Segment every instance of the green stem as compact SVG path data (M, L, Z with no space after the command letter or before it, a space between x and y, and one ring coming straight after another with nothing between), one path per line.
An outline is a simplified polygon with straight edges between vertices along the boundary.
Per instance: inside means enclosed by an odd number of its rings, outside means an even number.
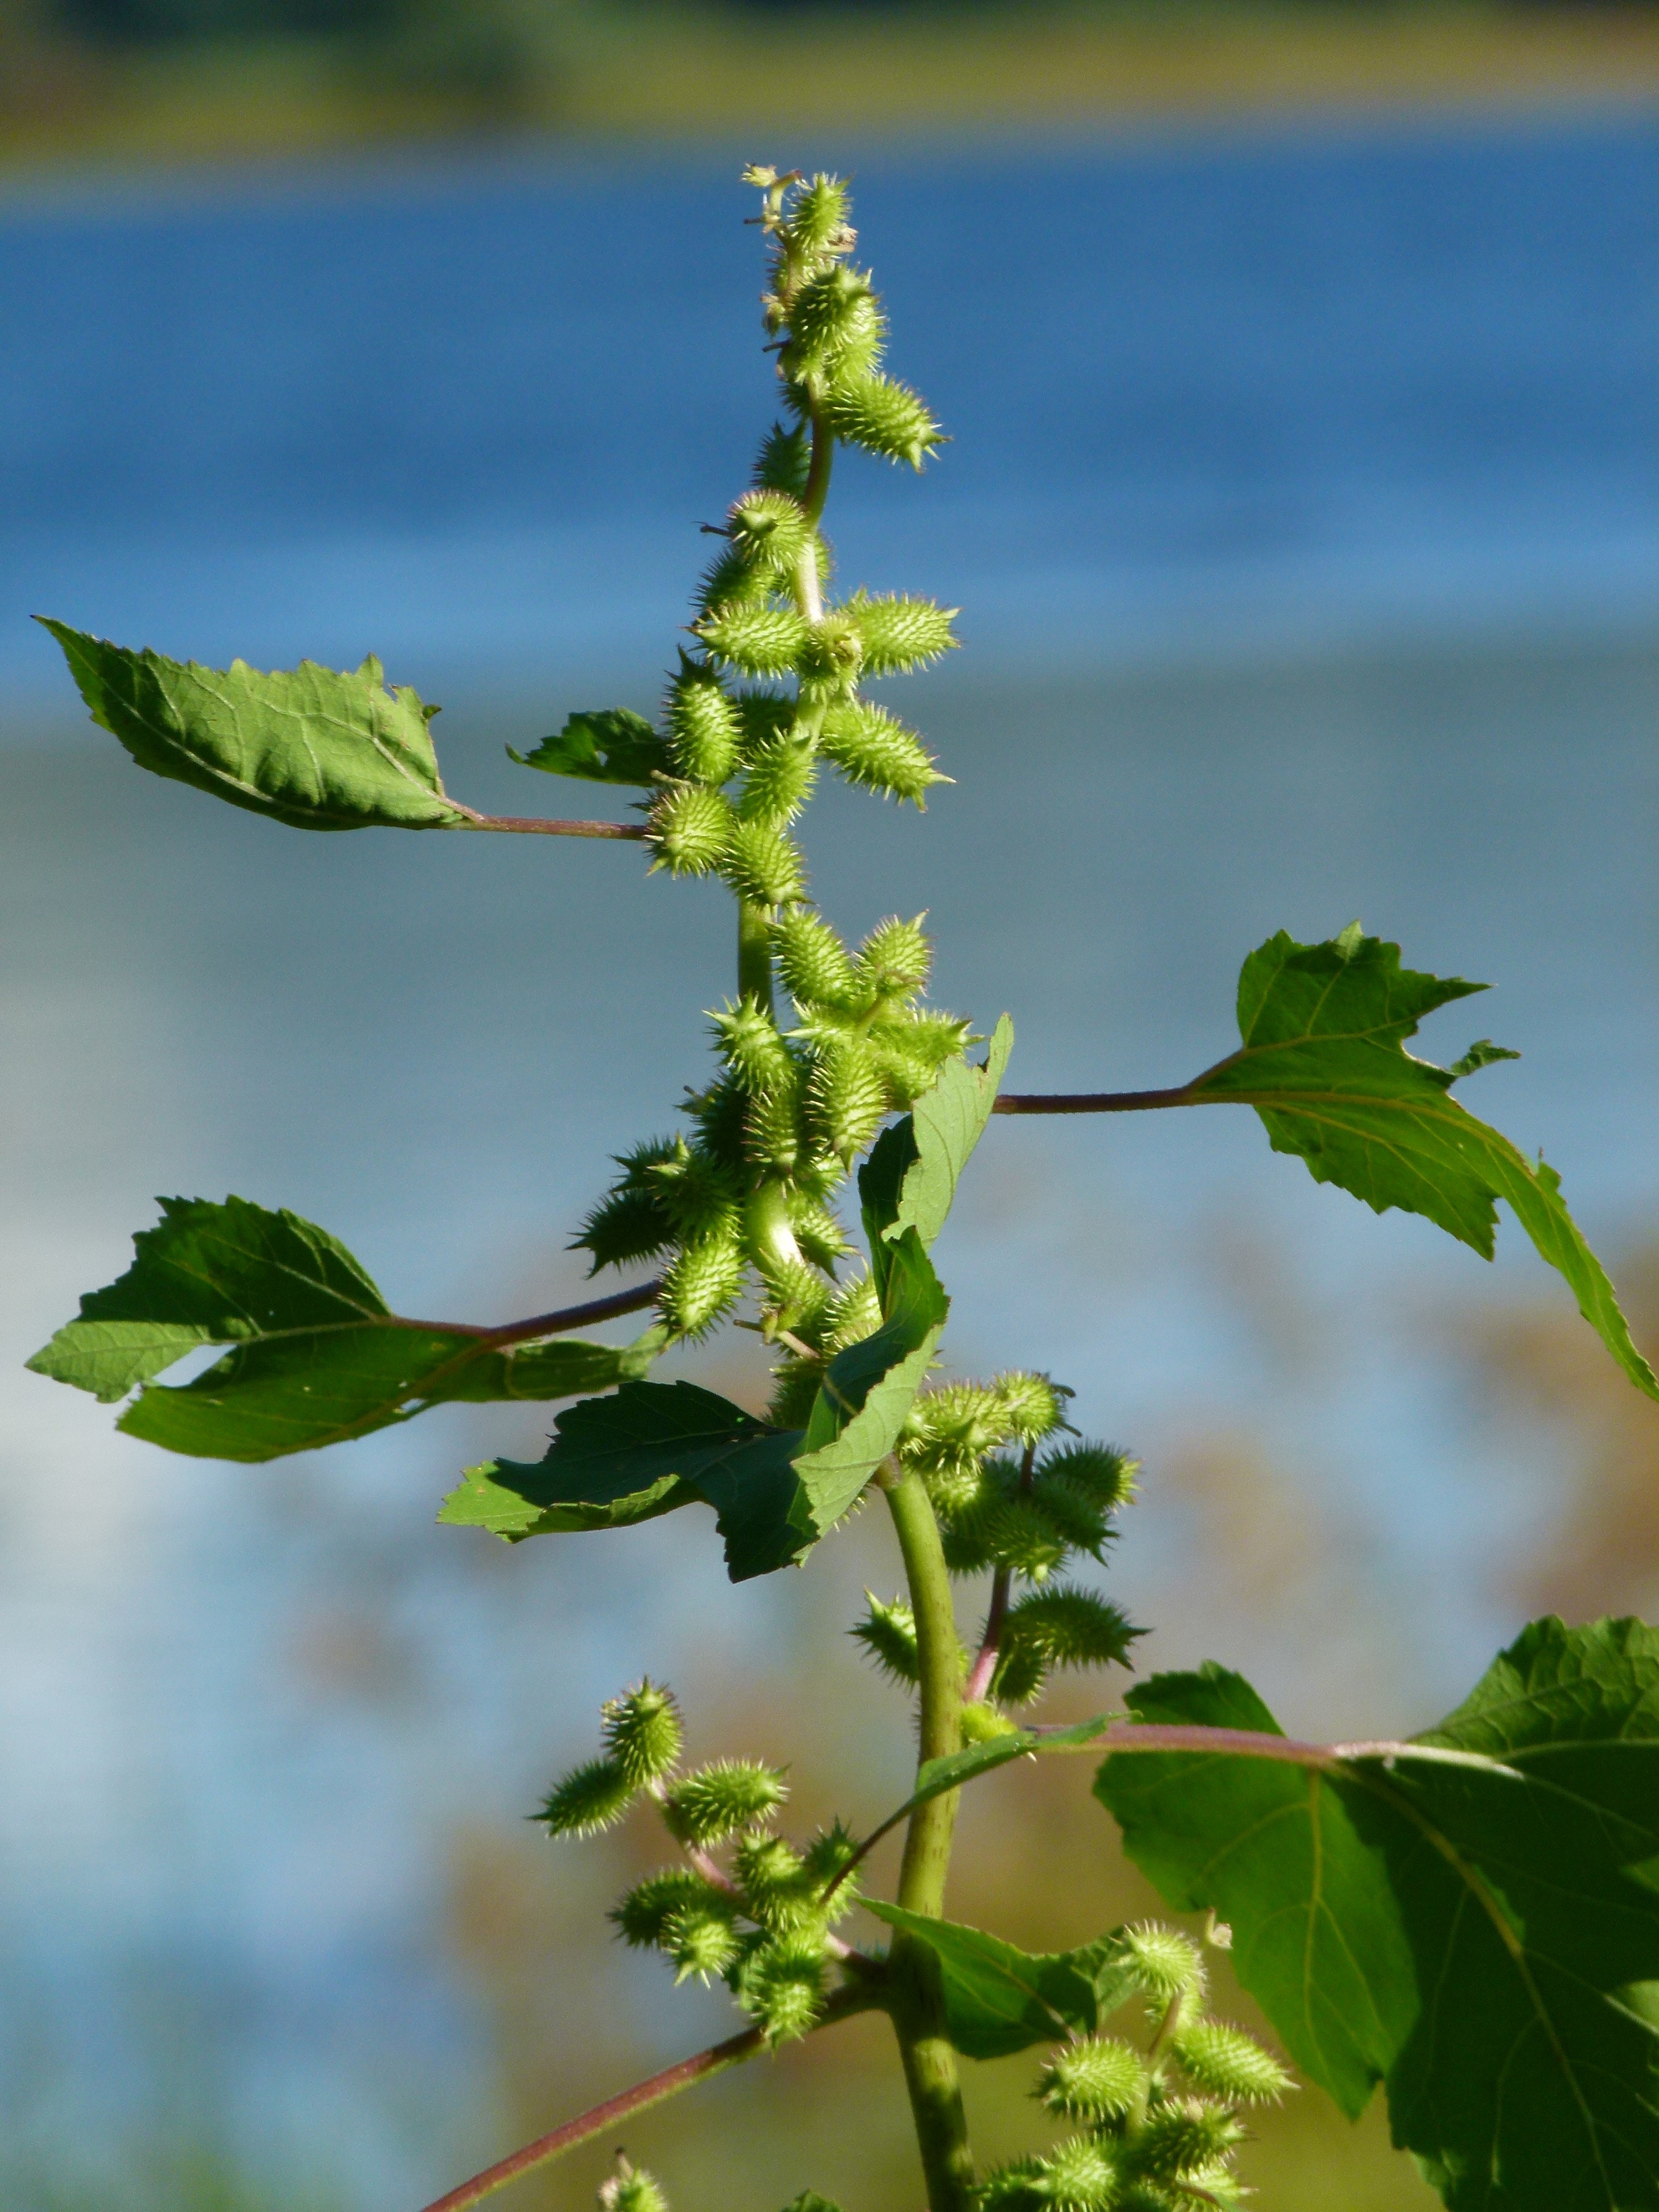
M739 900L738 929L738 987L739 998L750 998L769 1016L774 1006L770 909L746 900Z
M821 520L830 487L836 440L815 404L811 409L811 441L808 474L801 501L810 521L815 526Z
M945 2031L942 1985L937 1955L902 1933L895 1938L890 1958L890 2008L897 2036L932 2212L971 2212L974 2172L955 2054ZM921 1717L919 1756L921 1764L961 1749L962 1662L949 1577L937 1520L920 1478L888 1470L880 1479L894 1522L908 1581L917 1635ZM957 1800L955 1791L928 1799L911 1814L902 1864L897 1902L908 1911L936 1917L942 1914Z

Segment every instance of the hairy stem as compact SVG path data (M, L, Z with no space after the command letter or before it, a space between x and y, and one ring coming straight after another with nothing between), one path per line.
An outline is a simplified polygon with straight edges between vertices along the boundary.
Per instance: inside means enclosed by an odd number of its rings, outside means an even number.
M763 2032L751 2028L671 2067L586 2112L500 2160L423 2208L423 2212L465 2212L500 2190L620 2124L693 2086L760 2054L767 2047ZM817 2026L820 2028L881 2005L879 1986L851 1986L834 1993Z
M902 1933L895 1938L890 1958L890 2008L899 2045L932 2212L971 2212L974 2169L954 2051L945 2033L941 1978L936 1954ZM962 1669L951 1586L938 1524L925 1488L915 1474L900 1475L890 1466L880 1479L898 1538L916 1627L919 1664L921 1765L961 1748ZM919 1805L909 1818L896 1901L907 1910L935 1917L942 1914L957 1799L952 1791Z

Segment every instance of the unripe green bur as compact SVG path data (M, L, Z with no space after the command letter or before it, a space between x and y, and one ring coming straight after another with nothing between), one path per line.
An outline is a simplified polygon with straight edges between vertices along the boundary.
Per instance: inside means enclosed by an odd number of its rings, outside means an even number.
M996 1707L983 1700L975 1700L963 1705L961 1715L961 1731L964 1746L985 1742L1016 1731L1016 1724Z
M849 252L855 240L848 228L849 196L847 185L839 179L820 172L799 188L792 204L787 227L791 244L797 252L808 255Z
M736 501L728 514L727 530L733 553L738 561L773 576L790 568L810 541L812 528L798 500L783 491L757 489Z
M784 982L799 1006L845 1009L851 1006L855 990L853 962L843 942L831 927L810 909L795 906L779 917L773 928L773 943Z
M741 1171L746 1162L745 1132L751 1093L729 1073L702 1092L688 1092L681 1109L696 1126L697 1148L728 1169Z
M787 1176L800 1158L803 1143L800 1124L800 1085L792 1079L780 1082L755 1096L748 1109L744 1127L744 1150L747 1159L764 1171Z
M690 1243L680 1251L665 1273L659 1303L665 1319L678 1337L695 1338L705 1333L738 1302L745 1281L745 1260L741 1246L714 1237Z
M555 1786L535 1818L553 1835L579 1838L599 1832L623 1818L638 1791L617 1760L607 1758L587 1762L569 1772Z
M737 824L732 808L719 792L692 782L669 787L653 806L647 829L661 865L678 875L704 875L714 871L726 856Z
M1138 1463L1108 1445L1082 1440L1049 1449L1041 1462L1040 1472L1080 1490L1109 1513L1133 1499Z
M905 998L924 988L932 971L932 945L923 929L925 913L908 921L892 916L880 924L861 942L854 963L856 988L865 1006L872 1006L887 999Z
M1115 2203L1120 2166L1109 2148L1091 2136L1078 2136L1061 2142L1041 2157L1036 2190L1043 2202L1059 2212L1111 2212Z
M1049 2111L1069 2118L1098 2122L1121 2118L1145 2100L1148 2081L1141 2057L1130 2045L1112 2038L1091 2038L1065 2047L1042 2072L1036 2094Z
M672 1693L647 1680L602 1708L602 1739L607 1753L632 1786L640 1787L668 1775L678 1761L683 1741L679 1717Z
M926 793L935 785L951 781L939 773L918 738L882 708L851 699L830 707L824 714L820 748L849 781L886 796L909 802L925 811Z
M1061 1567L1072 1547L1033 1499L1017 1495L986 1500L981 1497L966 1511L953 1514L951 1536L945 1545L947 1562L954 1572L972 1572L988 1565L1006 1569L1029 1580L1041 1582ZM958 1559L973 1561L972 1565L957 1565Z
M752 471L756 488L781 491L799 500L805 493L810 471L811 452L809 435L802 424L774 423L763 442Z
M799 850L784 834L764 823L748 821L736 823L723 860L722 873L739 896L758 906L774 906L798 901L805 895L806 883L804 859Z
M1001 1656L992 1686L994 1695L1004 1703L1027 1703L1036 1697L1048 1673L1056 1668L1079 1668L1110 1663L1128 1665L1131 1644L1141 1632L1131 1627L1120 1608L1090 1591L1073 1586L1053 1585L1030 1592L1010 1607L1004 1624Z
M792 672L806 645L809 626L801 616L787 609L735 607L714 611L693 626L716 657L744 674L764 677Z
M889 1109L888 1089L878 1065L866 1046L850 1042L823 1054L813 1068L807 1091L807 1117L828 1150L848 1161L867 1144Z
M761 1095L774 1090L795 1091L799 1073L788 1047L771 1015L747 996L710 1014L716 1045L726 1061L735 1083L749 1096Z
M858 625L846 613L832 611L809 626L794 665L801 679L803 699L838 700L857 678L864 659L864 646Z
M732 1923L730 1906L724 1910L701 1904L673 1914L664 1927L661 1948L675 1966L677 1984L695 1977L705 1984L724 1974L739 1955L740 1945Z
M1064 1404L1073 1394L1057 1386L1045 1375L1014 1370L998 1376L994 1387L1009 1420L1012 1436L1023 1444L1040 1441L1062 1424Z
M817 1887L799 1852L781 1838L754 1832L742 1838L733 1860L733 1874L753 1918L762 1926L775 1934L799 1929L816 1916Z
M740 819L781 828L796 818L810 798L817 775L812 745L793 738L785 738L759 750L750 763L738 809Z
M714 1763L672 1784L662 1799L662 1816L671 1832L681 1842L700 1846L714 1844L767 1816L787 1800L789 1790L781 1772L754 1763L727 1760Z
M711 1238L734 1243L738 1237L741 1216L741 1197L729 1172L705 1153L687 1148L678 1158L660 1163L653 1173L680 1241L690 1242Z
M1042 2172L1036 2158L1028 2156L992 2170L982 2180L976 2193L980 2212L1040 2212L1046 2201L1037 2191Z
M669 693L665 716L672 750L680 774L696 782L714 786L724 784L737 770L743 750L743 729L738 709L712 672L684 660Z
M1171 2183L1205 2180L1245 2138L1246 2130L1233 2114L1221 2107L1195 2100L1166 2103L1154 2109L1133 2139L1129 2152L1135 2172L1153 2180Z
M591 1275L609 1266L618 1266L657 1255L672 1242L672 1224L659 1195L653 1192L623 1188L613 1192L589 1213L578 1237L572 1241L570 1249L585 1249L592 1255Z
M770 569L746 558L737 548L729 546L707 566L699 580L695 599L699 619L720 613L767 607L778 590L781 580Z
M1028 1503L1059 1539L1067 1553L1082 1553L1098 1562L1103 1559L1105 1546L1114 1538L1105 1510L1067 1480L1043 1473L1034 1480Z
M597 2195L601 2212L668 2212L667 2201L653 2177L643 2169L634 2169L619 2153L617 2172L601 2185Z
M1171 2040L1171 2050L1180 2066L1195 2087L1237 2105L1275 2102L1296 2086L1289 2072L1248 2033L1224 2023L1203 2021L1180 2029Z
M745 690L733 694L733 705L741 726L744 759L748 760L776 742L782 736L795 730L799 719L798 702L793 698L769 691Z
M911 1686L918 1683L920 1669L916 1629L911 1607L901 1597L886 1605L866 1589L866 1615L848 1632L872 1656L879 1668L894 1680Z
M837 1261L854 1249L836 1216L817 1199L792 1194L789 1207L790 1222L805 1258L816 1267L831 1274Z
M857 1851L857 1840L838 1818L828 1830L820 1830L805 1848L803 1863L815 1889L820 1893L842 1874ZM842 1877L827 1909L830 1920L843 1918L854 1908L860 1888L857 1872Z
M721 1894L691 1869L677 1867L665 1869L647 1877L626 1893L607 1915L626 1944L635 1948L660 1948L668 1923L678 1913L710 1906Z
M857 377L842 374L836 377L825 413L836 437L895 463L907 463L918 471L945 441L942 429L918 394L904 385L877 374Z
M742 1963L736 1991L739 2002L774 2046L802 2037L811 2030L822 2013L824 1996L824 1970L821 1943L767 1942Z
M871 678L909 672L937 658L957 643L949 625L959 609L941 609L935 602L896 596L869 597L860 593L848 602L844 611L856 624L862 642L864 672Z
M1125 1958L1143 1989L1161 2004L1176 1998L1199 2000L1203 1996L1206 1977L1202 1954L1198 1946L1179 1931L1156 1923L1146 1923L1124 1929L1121 1942Z
M830 1286L805 1258L781 1261L769 1254L754 1255L769 1294L770 1327L802 1336L810 1342L817 1336L818 1322L829 1302Z
M882 341L882 319L867 273L836 264L806 280L786 303L789 337L781 354L781 365L787 377L795 380L834 374L838 366L846 375L857 376L872 366Z
M850 1279L836 1291L825 1312L823 1340L826 1349L835 1352L868 1338L881 1326L883 1317L878 1297L873 1279L866 1272Z

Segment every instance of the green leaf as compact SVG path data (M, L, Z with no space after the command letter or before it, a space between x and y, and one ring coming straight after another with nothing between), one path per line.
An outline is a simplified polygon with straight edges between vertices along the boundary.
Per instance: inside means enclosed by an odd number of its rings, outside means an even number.
M1529 1626L1448 1722L1387 1759L1350 1751L1320 1773L1218 1753L1114 1755L1103 1765L1096 1789L1124 1826L1126 1847L1175 1906L1213 1906L1233 1923L1236 1966L1300 2065L1353 2112L1376 2076L1385 2075L1395 2142L1413 2152L1455 2212L1632 2212L1659 2204L1659 1631L1627 1620L1571 1630L1551 1619ZM1272 1720L1239 1678L1212 1670L1152 1681L1131 1697L1139 1718L1272 1729Z
M1360 935L1357 924L1334 941L1304 946L1281 932L1250 956L1241 972L1237 1006L1243 1047L1188 1086L1184 1103L1247 1103L1257 1109L1274 1149L1302 1158L1316 1180L1338 1184L1380 1212L1393 1206L1421 1213L1490 1259L1499 1197L1508 1201L1542 1257L1565 1276L1584 1315L1630 1378L1649 1395L1659 1397L1659 1379L1635 1348L1610 1282L1561 1201L1559 1177L1540 1160L1534 1169L1502 1134L1469 1115L1449 1093L1457 1077L1504 1054L1485 1042L1449 1070L1409 1055L1403 1046L1427 1012L1486 987L1402 969L1397 945Z
M1031 1954L980 1929L926 1917L878 1900L862 1899L863 1907L877 1917L927 1945L940 1961L948 2033L952 2045L967 2057L988 2060L1061 2039L1072 2032L1091 2033L1134 1991L1115 1936L1066 1953Z
M306 660L294 672L259 672L238 659L227 672L175 662L151 651L136 653L41 617L61 646L94 720L116 736L139 765L290 825L324 831L379 826L418 829L468 827L479 817L444 794L429 732L430 709L407 687L387 691L380 662L370 656L356 672L336 672Z
M578 711L570 715L559 733L547 737L527 756L508 746L509 757L520 764L555 775L648 788L657 773L672 769L668 748L647 720L627 708Z
M890 1248L884 1323L873 1334L836 1355L825 1371L794 1465L799 1487L793 1508L795 1525L816 1541L850 1508L890 1452L938 1349L950 1304L915 1229L907 1229L899 1243Z
M1169 1901L1187 1911L1212 1905L1234 1929L1234 1963L1243 1984L1258 1997L1295 2062L1352 2117L1362 2110L1409 2027L1416 2002L1413 1961L1374 1849L1355 1829L1346 1796L1328 1775L1287 1764L1211 1754L1121 1754L1102 1764L1095 1790L1122 1826L1126 1850ZM1209 1664L1195 1674L1160 1676L1131 1692L1127 1701L1137 1719L1282 1734L1243 1679Z
M841 2212L841 2208L811 2190L806 2190L784 2209L784 2212Z
M610 1347L562 1340L500 1346L485 1332L409 1321L391 1314L379 1289L352 1255L327 1232L287 1211L273 1212L233 1196L220 1206L201 1200L163 1200L161 1224L135 1237L135 1264L113 1285L82 1298L82 1313L27 1363L33 1370L112 1401L145 1384L117 1425L125 1433L185 1455L257 1462L364 1435L439 1401L553 1398L609 1386L647 1370L664 1339L655 1328L626 1347ZM215 1343L232 1346L225 1358L182 1387L157 1386L149 1381L187 1353Z
M495 1461L469 1471L459 1488L446 1499L438 1518L446 1524L482 1526L510 1539L545 1533L571 1533L629 1524L700 1501L714 1508L732 1580L739 1582L795 1562L810 1543L788 1517L799 1486L791 1464L801 1432L777 1431L716 1394L683 1381L667 1384L628 1382L614 1397L585 1400L558 1416L550 1449L539 1463Z
M925 1248L931 1248L948 1217L962 1172L986 1127L1013 1046L1013 1024L1005 1014L993 1032L985 1065L975 1067L961 1058L948 1062L933 1086L919 1099L911 1113L882 1133L859 1176L863 1218L878 1292L885 1298L888 1248L914 1227Z

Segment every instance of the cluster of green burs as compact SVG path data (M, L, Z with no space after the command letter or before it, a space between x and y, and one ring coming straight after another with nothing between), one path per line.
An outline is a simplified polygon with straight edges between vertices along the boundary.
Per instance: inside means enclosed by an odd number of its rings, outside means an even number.
M538 1815L551 1833L582 1837L620 1820L641 1796L648 1797L684 1855L681 1861L651 1875L626 1893L610 1917L629 1945L658 1950L674 1966L677 1980L724 1978L742 2008L774 2045L805 2035L823 2014L831 1951L830 1930L857 1903L856 1884L844 1875L855 1845L839 1822L799 1849L773 1832L773 1818L789 1794L783 1773L761 1763L723 1760L679 1774L683 1729L672 1694L647 1680L602 1709L604 1753L562 1778ZM731 1844L729 1868L713 1856Z
M659 1305L675 1334L696 1337L731 1310L757 1277L766 1328L826 1356L869 1334L879 1319L866 1281L838 1286L835 1269L851 1248L828 1202L886 1115L910 1106L972 1038L968 1023L918 1005L931 965L921 920L890 919L850 948L808 902L804 857L790 833L826 761L855 784L920 805L939 776L917 736L859 694L860 679L915 669L951 645L950 612L926 600L854 594L837 605L824 598L831 560L819 526L832 452L842 442L920 467L942 435L921 398L880 371L885 320L867 274L854 268L846 187L828 176L801 183L754 170L773 252L765 309L789 420L775 425L760 450L753 488L732 506L698 597L693 652L683 652L654 741L648 833L659 866L680 876L720 876L738 897L747 947L738 1000L712 1016L722 1073L687 1103L691 1133L646 1144L619 1159L623 1174L577 1240L598 1267L667 1255ZM793 1002L794 1022L781 1022L772 998L775 967Z

